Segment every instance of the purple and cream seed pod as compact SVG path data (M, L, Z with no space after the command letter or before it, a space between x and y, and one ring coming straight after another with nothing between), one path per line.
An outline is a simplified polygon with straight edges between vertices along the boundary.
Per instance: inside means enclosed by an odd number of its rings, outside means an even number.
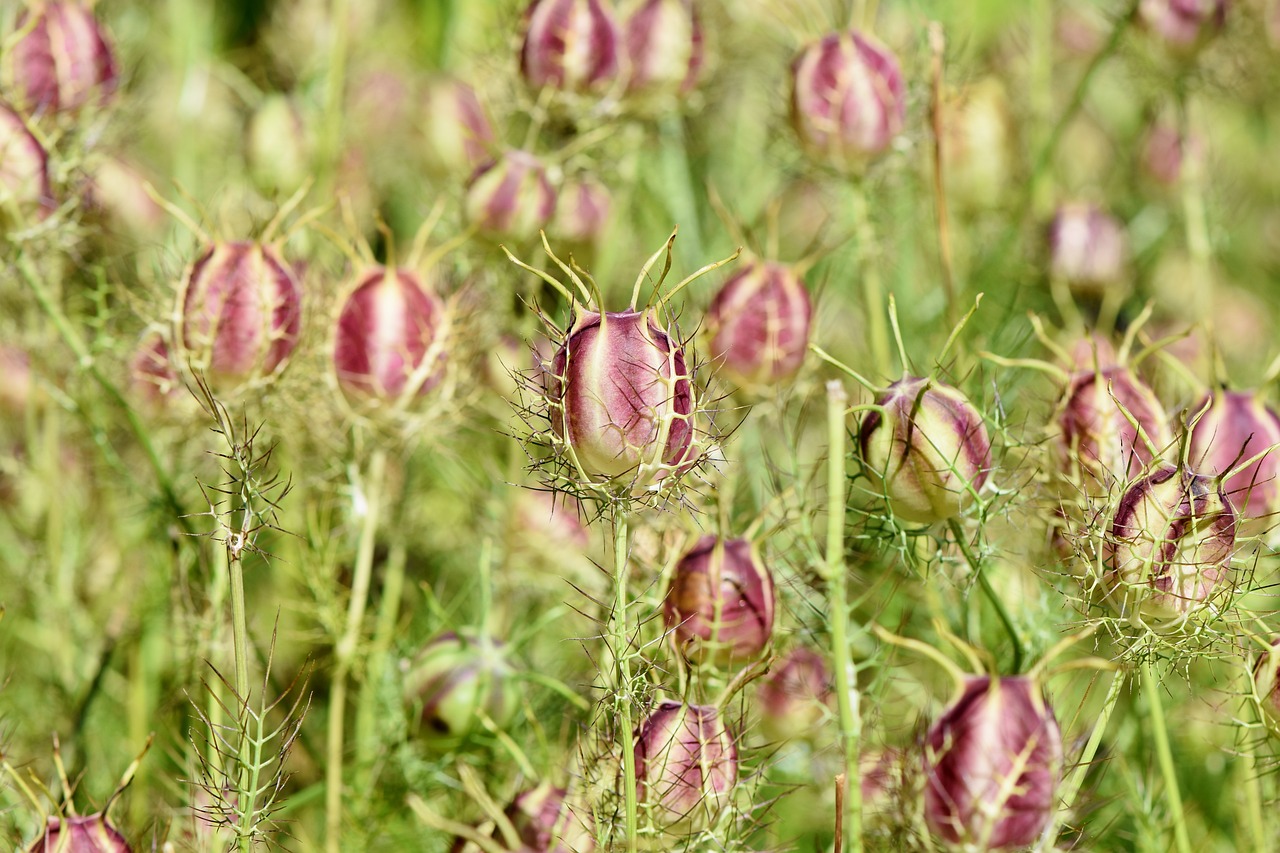
M640 724L635 733L634 753L637 782L637 798L652 822L670 834L686 836L709 828L728 804L739 779L739 763L736 739L714 706L691 705L668 700L658 705Z
M1081 203L1071 203L1060 206L1048 229L1051 274L1075 290L1087 292L1097 292L1121 283L1125 275L1128 258L1128 245L1124 227L1115 217L1092 205Z
M1134 482L1120 499L1102 549L1111 602L1123 617L1159 620L1183 619L1229 589L1232 582L1231 560L1235 546L1237 514L1220 480L1172 466L1166 466Z
M1225 493L1243 520L1269 522L1280 509L1280 415L1260 399L1259 392L1246 392L1220 389L1201 401L1191 410L1192 424L1189 463L1207 475L1230 475L1224 480Z
M991 444L982 416L961 391L931 379L906 377L890 386L875 400L878 407L863 418L858 437L864 471L874 492L884 497L896 516L910 522L929 524L955 517L969 506L986 481L992 467Z
M9 220L14 213L20 218L34 215L43 218L53 207L47 152L32 133L21 116L0 102L0 222Z
M886 47L873 38L855 30L828 35L804 48L792 64L791 122L802 149L818 163L846 173L862 173L869 161L886 151L903 127L905 112L905 87L898 60Z
M406 667L403 685L403 697L417 718L416 731L427 740L464 737L482 727L481 716L486 715L495 725L504 726L513 718L520 702L520 695L503 644L491 637L447 632L429 642Z
M89 5L70 1L37 3L18 17L15 30L22 35L9 49L0 64L7 90L15 105L30 114L74 112L94 102L104 103L114 91L117 83L117 70L112 50Z
M433 390L443 378L449 322L445 302L414 272L406 269L379 266L365 271L358 276L339 313L334 335L333 362L339 386L350 402L402 405Z
M1260 654L1252 672L1254 695L1262 712L1273 728L1280 727L1280 636L1271 640L1269 649Z
M1185 136L1172 124L1158 123L1151 126L1144 138L1141 157L1142 171L1160 186L1176 188L1180 184L1185 166L1189 160L1197 161L1204 159L1205 147L1203 138L1193 133Z
M472 177L467 188L464 201L465 216L481 234L496 240L524 241L536 238L538 232L551 222L556 209L557 195L542 161L534 155L521 150L509 150L478 169Z
M1116 484L1124 485L1147 469L1157 454L1171 443L1165 412L1152 390L1127 367L1115 365L1106 368L1080 370L1070 376L1055 418L1059 431L1055 443L1058 469L1075 488L1082 489L1088 497L1102 498Z
M812 316L812 306L803 278L790 266L770 261L753 261L727 281L711 302L704 323L710 339L709 351L716 370L740 388L751 390L774 388L793 377L800 370L807 352Z
M1225 27L1228 0L1141 0L1138 9L1139 18L1143 25L1173 53L1183 55L1194 54Z
M129 388L135 397L151 408L158 410L175 396L182 387L177 369L173 363L167 341L159 331L153 331L144 335L129 364Z
M667 99L686 94L695 88L704 63L704 36L694 0L643 0L628 16L624 26L624 39L628 59L627 92L632 97Z
M599 181L588 176L566 180L558 190L555 212L548 228L549 234L569 244L589 249L602 239L608 226L612 207L612 196L608 188Z
M622 36L611 7L601 0L533 0L525 14L525 34L520 56L520 71L527 84L534 89L548 88L576 93L597 92L607 89L617 82L624 70Z
M28 853L52 853L56 851L68 853L132 853L132 849L124 837L107 819L105 815L99 813L86 816L48 817L43 834L28 848Z
M756 689L763 733L772 742L783 742L811 735L831 712L829 705L832 698L831 678L821 655L808 648L796 647L783 656L770 670Z
M176 310L177 356L179 364L216 382L238 383L265 378L283 369L298 340L302 314L302 290L295 273L272 246L246 241L216 242L206 248L186 272L181 283Z
M676 564L663 604L664 622L677 647L688 660L725 668L750 662L760 656L773 636L775 596L772 573L761 560L753 543L744 539L729 539L708 535L701 538Z
M524 847L520 849L529 853L592 853L596 848L593 819L590 810L575 807L569 802L567 790L544 782L517 795L505 812Z
M490 152L495 143L495 134L491 122L474 89L461 81L447 77L437 77L426 84L423 99L421 134L422 148L427 169L437 175L458 176L470 175L490 158Z
M947 844L966 845L965 849L990 850L1023 848L1037 841L1054 812L1063 762L1063 750L1059 726L1037 680L1022 676L1002 677L966 676L960 696L932 726L926 738L923 764L926 782L923 805L926 821L934 836Z

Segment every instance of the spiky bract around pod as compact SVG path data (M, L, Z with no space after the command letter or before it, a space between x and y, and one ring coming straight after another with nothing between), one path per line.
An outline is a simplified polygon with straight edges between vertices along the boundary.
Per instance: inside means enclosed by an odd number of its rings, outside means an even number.
M691 705L669 700L661 703L637 728L634 747L638 798L651 822L671 836L692 834L707 829L727 806L739 777L738 747L734 736L714 706Z
M1111 366L1099 370L1085 369L1072 374L1066 385L1055 419L1059 431L1055 443L1057 467L1070 483L1089 497L1102 498L1115 483L1125 484L1144 471L1171 441L1164 410L1153 391L1127 367Z
M760 558L752 541L707 535L701 538L676 564L663 604L664 622L681 652L691 661L711 663L722 668L749 662L759 656L769 644L773 633L775 597L772 573Z
M808 346L813 307L803 280L792 267L773 262L759 261L750 263L727 281L711 302L705 320L710 342L709 350L716 371L743 389L758 390L775 387L793 377L803 364Z

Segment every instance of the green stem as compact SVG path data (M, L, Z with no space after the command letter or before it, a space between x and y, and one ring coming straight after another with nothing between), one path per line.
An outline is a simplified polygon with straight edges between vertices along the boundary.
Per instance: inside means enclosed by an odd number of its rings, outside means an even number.
M882 379L891 376L891 357L883 283L875 256L875 233L867 200L865 184L859 177L852 184L851 212L857 245L857 270L863 281L864 304L869 342L874 363Z
M332 853L338 853L342 850L343 760L345 708L350 668L357 648L371 582L374 548L383 493L386 458L386 451L378 447L372 454L363 491L367 504L360 535L345 628L335 650L335 670L330 694L328 726L325 811L326 815L326 849Z
M856 685L856 672L851 661L847 631L849 613L846 595L848 581L844 556L844 533L847 498L845 458L847 391L839 381L829 381L827 385L828 431L828 506L824 573L828 591L833 664L846 785L843 814L839 818L844 824L844 849L858 853L863 849L861 832L862 806L859 759L862 724Z
M213 547L212 564L209 576L210 590L209 594L210 606L209 634L206 653L208 659L220 667L224 666L226 624L225 619L225 609L229 580L228 550L224 547ZM219 743L217 735L225 724L223 703L218 701L211 684L206 704L206 712L210 726L207 761L212 770L225 769L222 754L218 748Z
M954 518L949 520L948 525L959 548L966 562L977 577L985 595L995 610L1011 640L1013 647L1014 658L1012 670L1013 675L1021 672L1024 658L1024 646L1012 618L999 595L991 584L984 567L972 550L967 537L958 520Z
M1074 805L1076 796L1081 788L1107 728L1110 718L1116 707L1127 677L1123 671L1118 671L1113 677L1099 714L1074 770L1063 786L1060 801L1060 806L1054 829L1046 834L1044 838L1053 839L1057 837L1056 829L1067 816Z
M1143 663L1143 682L1148 704L1156 751L1165 785L1165 793L1173 822L1176 846L1179 853L1191 853L1191 847L1171 748L1160 693L1160 686L1150 662Z
M614 701L619 710L620 742L623 769L626 846L628 853L636 853L638 846L638 820L637 783L634 751L632 709L633 699L631 695L632 677L629 654L630 634L628 626L628 597L629 533L625 510L617 509L614 514L615 604L611 627L611 635L617 671L617 695Z
M330 22L332 37L330 48L329 67L325 82L325 108L319 166L324 180L332 182L337 172L343 125L343 104L347 55L347 29L349 21L350 0L332 0L330 12Z
M383 587L374 634L367 660L366 677L358 700L356 720L355 749L356 790L365 795L371 792L370 772L378 742L374 729L377 716L377 699L389 662L392 643L399 617L404 585L407 550L403 541L397 537L391 544L384 570Z
M1176 86L1178 132L1182 147L1180 190L1186 242L1192 265L1195 299L1201 316L1215 303L1212 294L1213 282L1211 272L1212 251L1208 228L1201 161L1189 144L1191 136L1191 124L1185 81L1180 80Z

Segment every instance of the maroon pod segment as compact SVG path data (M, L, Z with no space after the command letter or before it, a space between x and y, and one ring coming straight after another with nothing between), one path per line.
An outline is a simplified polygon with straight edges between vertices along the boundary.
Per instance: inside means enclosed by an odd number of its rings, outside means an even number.
M1141 22L1173 52L1185 54L1194 53L1222 29L1226 22L1227 0L1141 0L1138 10Z
M1181 618L1199 609L1230 585L1231 559L1236 537L1236 514L1219 481L1168 465L1131 485L1120 500L1103 550L1113 603L1123 615L1163 620Z
M728 280L709 306L705 322L710 336L710 352L717 369L738 386L749 389L773 387L793 377L803 364L808 345L812 311L809 295L801 277L790 267L775 262L761 261L752 263Z
M822 656L807 648L797 647L782 658L762 681L758 690L758 696L762 727L766 736L772 741L781 742L811 734L828 714L827 705L831 697L831 680Z
M52 203L47 152L27 127L21 116L0 102L0 222L8 221L11 213L17 213L19 217L46 212L52 208Z
M537 90L546 87L575 92L598 91L607 88L618 79L621 72L621 34L610 7L599 0L534 0L525 13L526 31L521 53L521 74L529 85Z
M803 149L818 162L844 172L861 172L870 160L885 151L902 128L905 110L905 87L897 59L884 45L857 30L831 34L805 48L792 64L791 122Z
M575 809L566 801L567 791L546 782L517 795L505 812L524 847L520 849L529 853L590 853L596 849L593 827L594 822L589 811Z
M1204 474L1217 475L1233 472L1225 481L1226 494L1244 519L1268 519L1280 509L1280 415L1260 400L1257 392L1218 390L1212 396L1201 401L1191 413L1199 415L1193 425L1190 452L1191 463Z
M32 844L27 853L98 853L131 853L131 848L121 833L113 827L103 813L86 816L74 816L63 819L49 816L43 835Z
M1077 290L1097 291L1120 283L1124 276L1128 255L1128 246L1123 225L1111 215L1094 206L1080 203L1061 205L1049 226L1048 236L1051 274Z
M627 90L633 96L667 98L689 92L694 88L703 65L703 32L693 0L644 0L627 19L625 26L625 46L629 62Z
M515 240L532 239L550 222L555 211L557 197L543 164L536 156L524 151L511 150L478 169L468 185L464 202L466 216L480 232L496 240Z
M638 799L654 824L673 834L687 834L702 831L711 825L730 800L739 775L737 743L733 735L722 721L717 708L664 701L638 726L634 748Z
M753 544L745 539L726 540L709 534L703 537L676 565L663 606L664 621L682 652L691 660L711 663L723 667L750 661L759 656L772 638L775 604L774 585L770 570L761 562Z
M875 400L880 409L865 416L858 435L864 471L873 490L883 495L895 515L907 521L928 524L954 517L966 508L986 481L992 465L990 440L981 415L961 391L930 379L907 377L892 385Z
M191 369L212 378L238 382L267 376L281 369L297 343L301 319L301 288L294 274L272 246L246 242L219 242L209 246L188 270L183 280L177 305L177 329L181 359Z
M425 90L423 108L420 113L423 118L422 131L423 150L428 168L437 174L461 177L470 174L487 160L489 149L493 146L495 135L489 118L473 88L455 79L442 77L428 83Z
M376 267L360 276L341 309L335 331L334 364L340 388L351 400L405 401L428 392L438 384L443 374L447 320L444 302L411 270Z
M1060 432L1056 443L1059 468L1076 487L1083 489L1087 496L1102 497L1114 482L1124 484L1144 471L1153 459L1152 448L1158 452L1170 444L1165 414L1153 391L1128 368L1113 366L1098 370L1081 370L1072 375L1064 391L1056 419Z
M694 432L695 392L681 343L658 324L650 310L601 313L581 310L546 375L552 430L562 440L575 467L590 480L607 481L628 477L637 488L649 485L694 463L697 453Z
M82 2L45 2L33 4L32 10L19 15L16 30L23 35L9 50L3 61L4 78L15 105L28 112L74 112L95 100L102 101L114 91L118 78L112 51L90 7Z

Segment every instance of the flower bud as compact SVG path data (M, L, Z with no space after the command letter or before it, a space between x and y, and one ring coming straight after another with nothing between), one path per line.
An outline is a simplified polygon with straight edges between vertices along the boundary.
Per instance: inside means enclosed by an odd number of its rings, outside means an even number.
M478 169L472 177L466 191L464 205L467 218L483 234L497 240L532 240L551 220L556 209L557 196L542 162L535 156L523 151L511 150Z
M599 0L533 0L525 14L526 28L521 54L520 72L528 85L535 89L547 87L572 92L600 91L607 88L618 79L621 69L621 35L611 9Z
M486 715L495 725L504 726L512 719L519 705L520 695L502 643L487 636L472 636L449 632L434 639L423 648L408 667L404 682L404 697L417 716L419 733L429 739L463 737L482 728L481 715Z
M1233 472L1224 484L1226 494L1243 519L1268 519L1280 510L1280 414L1262 402L1256 392L1242 392L1219 389L1191 410L1194 419L1190 449L1190 460L1197 470L1209 475L1220 475ZM1243 467L1238 467L1248 460L1253 460Z
M883 495L895 515L907 521L929 524L956 516L967 507L984 484L992 466L990 441L981 415L963 393L953 387L928 379L907 377L891 385L875 402L882 410L870 412L863 421L858 435L864 469L873 490Z
M379 266L360 274L341 308L335 330L333 356L338 385L350 401L402 404L427 393L439 384L443 373L448 322L445 303L413 271Z
M553 359L546 379L552 429L566 446L575 469L595 482L610 482L627 476L636 487L645 487L694 463L699 450L694 438L695 390L682 345L657 323L652 310L599 313L580 308L565 341Z
M1121 614L1159 620L1183 618L1199 609L1214 596L1231 584L1231 558L1236 538L1236 513L1221 484L1208 477L1168 465L1132 484L1119 501L1103 551L1112 601Z
M694 88L703 65L703 32L693 0L644 0L627 19L625 26L625 44L629 63L627 83L628 94L642 97L668 99L688 93Z
M743 389L775 388L793 377L803 364L808 347L812 310L810 299L803 280L794 270L779 262L753 262L728 280L709 305L705 322L710 338L710 353L717 371Z
M273 247L246 241L213 243L188 269L182 281L177 307L178 354L182 363L216 381L242 382L263 378L281 369L297 343L301 321L301 288L294 274Z
M555 214L547 231L562 241L589 250L602 238L608 225L612 204L611 192L601 182L589 177L568 180L561 186L557 194Z
M1058 724L1034 679L1020 676L1004 677L972 676L965 679L963 693L929 730L925 748L925 819L933 835L948 844L976 845L976 849L987 850L1026 847L1036 841L1055 810L1064 753Z
M1193 54L1225 27L1227 7L1226 0L1141 0L1138 10L1139 17L1144 26L1171 51L1177 54Z
M268 194L293 194L311 175L310 151L311 145L303 116L296 103L284 94L276 93L267 96L248 121L245 154L251 178L260 190Z
M29 113L74 112L94 101L103 102L116 89L117 73L112 51L90 7L82 2L39 2L18 17L16 30L23 35L8 49L8 55L3 61L3 78L15 106Z
M1120 283L1124 276L1128 255L1128 247L1123 225L1108 213L1088 204L1072 203L1060 207L1050 225L1048 236L1051 274L1076 290L1097 292Z
M589 811L578 811L566 801L568 793L565 789L545 783L518 794L505 812L523 846L522 853L590 853L596 849L593 827L594 822Z
M693 834L709 827L729 802L739 774L737 744L733 735L721 720L716 707L684 704L676 701L663 701L637 728L634 747L638 800L645 808L653 823L674 834Z
M29 853L44 853L49 850L61 853L131 853L131 848L121 833L113 827L103 813L88 816L48 817L44 834L29 847Z
M804 151L817 162L843 172L860 173L869 161L885 151L902 128L905 114L905 94L903 78L896 57L878 41L855 30L834 33L806 47L792 63L791 123Z
M84 192L85 206L111 235L127 234L139 240L155 240L161 236L168 222L166 211L146 192L147 176L134 165L117 157L110 156L103 159L93 167Z
M53 208L47 156L45 150L28 128L20 116L0 102L0 222L9 220L14 213L20 218L35 214L42 216Z
M796 647L778 661L762 681L758 690L758 696L762 728L766 737L775 742L782 742L810 735L829 714L827 705L831 698L831 680L822 656L808 648Z
M1014 129L1009 103L1004 87L996 78L989 77L947 97L942 101L940 115L942 139L943 172L949 200L966 209L989 209L997 206L1012 184Z
M424 119L422 130L423 151L428 169L439 175L469 175L487 160L489 149L493 146L495 135L490 121L474 90L465 83L451 78L441 77L430 82L426 87L422 112Z
M1127 367L1111 366L1104 369L1083 369L1072 375L1063 394L1056 419L1060 432L1056 442L1059 470L1076 486L1092 497L1103 497L1113 483L1125 484L1146 469L1153 459L1153 447L1157 452L1171 443L1164 411L1153 391Z
M690 660L725 667L751 661L758 657L772 639L775 599L772 574L759 558L753 543L743 539L728 540L707 534L677 562L663 605L664 622L682 653Z

